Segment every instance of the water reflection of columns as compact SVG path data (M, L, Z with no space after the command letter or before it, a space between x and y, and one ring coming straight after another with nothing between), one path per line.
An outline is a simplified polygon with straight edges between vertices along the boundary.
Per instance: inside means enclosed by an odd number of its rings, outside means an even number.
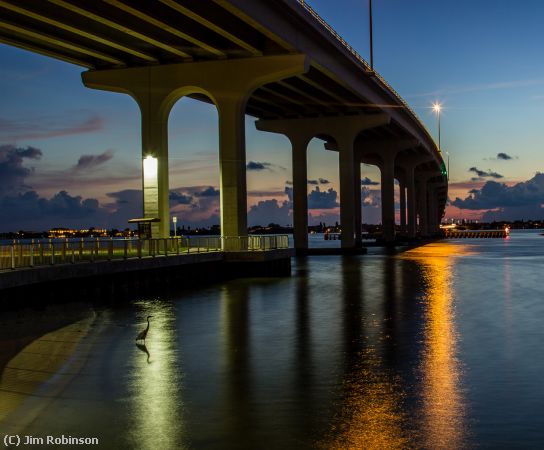
M384 281L383 285L384 291L383 300L383 343L382 348L383 356L389 366L393 366L396 358L396 347L399 338L397 331L398 321L402 318L401 312L402 304L400 304L397 289L397 266L398 260L392 256L384 259L383 264Z
M344 389L342 406L333 425L330 441L325 444L330 448L376 448L399 449L409 447L409 442L403 430L405 417L401 409L403 395L400 387L383 360L383 317L377 317L371 313L373 307L366 308L363 300L362 263L361 258L343 258L343 282L344 326L345 372L342 384ZM372 280L380 284L386 280Z
M311 318L310 314L311 308L309 296L309 285L307 260L299 259L297 263L297 275L295 291L296 298L295 337L295 349L293 365L294 377L294 394L297 399L295 403L298 409L295 417L298 421L296 428L301 443L305 438L308 430L316 429L316 416L310 412L321 407L327 399L319 398L315 383L320 381L314 369L315 365L313 360L312 345Z
M224 284L222 292L222 313L223 335L225 362L225 389L223 393L224 413L226 428L225 433L228 442L235 442L245 435L248 443L253 440L246 434L253 428L250 424L252 420L250 409L251 389L252 385L251 372L249 365L250 353L249 306L249 285L241 281Z

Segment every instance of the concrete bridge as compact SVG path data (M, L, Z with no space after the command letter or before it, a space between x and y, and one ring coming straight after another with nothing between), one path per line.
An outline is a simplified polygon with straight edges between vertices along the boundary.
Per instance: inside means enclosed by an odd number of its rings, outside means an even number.
M395 236L394 179L400 182L400 227L412 238L418 233L425 236L438 230L447 197L447 176L442 156L433 139L409 106L306 2L297 0L161 0L142 2L130 0L100 0L84 2L73 0L0 0L0 42L77 64L90 69L82 74L83 83L89 88L127 93L138 103L141 113L144 216L160 218L152 228L153 238L169 237L168 116L175 102L185 96L215 104L218 109L221 212L221 229L224 236L247 236L247 203L244 123L246 114L255 118L257 129L286 135L292 143L295 247L307 248L307 145L316 136L324 141L326 149L339 152L342 247L355 247L361 239L361 163L375 164L381 169L382 219L385 240L393 240Z

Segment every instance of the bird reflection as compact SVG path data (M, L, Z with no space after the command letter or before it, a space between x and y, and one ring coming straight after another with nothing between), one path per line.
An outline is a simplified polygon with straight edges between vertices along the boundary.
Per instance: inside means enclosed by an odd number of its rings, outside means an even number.
M136 343L136 347L143 352L147 354L147 363L150 364L150 354L145 344Z

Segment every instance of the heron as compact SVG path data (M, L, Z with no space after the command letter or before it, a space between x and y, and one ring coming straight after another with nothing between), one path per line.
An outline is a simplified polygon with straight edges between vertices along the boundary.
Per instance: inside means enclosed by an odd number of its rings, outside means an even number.
M145 345L145 340L148 332L149 330L150 324L149 319L153 317L151 315L147 317L147 327L138 334L136 338L136 341L140 341L143 340Z

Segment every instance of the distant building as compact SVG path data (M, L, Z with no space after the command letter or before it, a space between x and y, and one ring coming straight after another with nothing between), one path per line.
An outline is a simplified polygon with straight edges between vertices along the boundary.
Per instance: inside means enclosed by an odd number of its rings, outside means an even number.
M92 228L78 230L66 228L59 227L53 228L48 231L48 238L63 238L86 237L105 237L109 236L108 230L104 229L91 227Z

